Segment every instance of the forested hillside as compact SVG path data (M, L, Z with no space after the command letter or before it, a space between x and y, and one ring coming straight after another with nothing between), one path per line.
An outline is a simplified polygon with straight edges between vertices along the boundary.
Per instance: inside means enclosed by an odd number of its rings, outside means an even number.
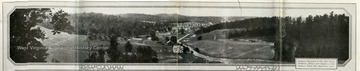
M340 60L344 61L348 59L349 57L349 26L349 17L344 14L335 14L332 12L329 14L319 15L311 16L311 15L307 17L303 20L303 19L299 17L295 18L289 18L291 17L286 18L285 26L284 30L286 35L284 35L283 42L298 45L298 50L297 48L295 56L297 57L301 57L322 58L337 58Z
M275 47L278 52L282 49L282 57L284 61L293 61L295 57L316 58L339 58L339 60L344 61L348 59L349 53L349 17L344 14L334 14L332 11L331 13L322 15L316 15L314 16L310 15L306 17L262 17L247 19L239 21L227 22L214 25L208 27L204 27L197 31L196 30L196 34L208 33L209 32L220 29L232 29L241 28L247 30L233 30L229 32L228 36L229 38L250 37L266 37L266 39L261 39L272 42L275 42ZM282 40L282 47L279 47L279 40ZM280 52L276 54L280 57ZM280 28L279 26L281 22L282 26ZM278 30L281 28L282 31ZM280 35L280 31L282 34Z
M176 24L174 23L191 22L203 22L207 23L209 22L218 23L224 20L222 17L208 16L203 16L199 17L195 16L187 16L176 14L160 14L154 15L144 14L140 14L132 13L128 14L112 15L97 13L76 13L78 14L73 14L69 17L72 19L71 24L76 28L78 28L73 31L77 34L83 34L81 35L95 34L113 35L122 36L135 36L147 34L151 32L157 31L162 32L168 32L172 30L172 28L176 26ZM246 18L248 17L231 17L231 20L241 20Z

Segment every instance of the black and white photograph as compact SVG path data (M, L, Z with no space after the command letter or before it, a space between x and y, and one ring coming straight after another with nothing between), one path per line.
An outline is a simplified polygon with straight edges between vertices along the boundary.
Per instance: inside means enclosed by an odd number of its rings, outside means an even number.
M79 1L6 1L2 2L2 15L0 27L1 27L0 44L3 48L0 49L0 71L72 71L76 70L85 71L113 71L117 70L132 71L356 71L358 67L357 43L357 29L358 9L356 3L345 1L327 1L269 0L264 1L252 0L198 1L191 0L187 1L109 1L92 1L83 0Z
M293 64L296 58L337 58L340 65L349 59L349 17L344 11L334 10L324 10L318 11L311 9L307 10L303 10L303 13L291 13L292 9L288 10L289 14L285 16L281 16L274 14L260 14L275 11L272 9L263 9L259 10L245 9L223 9L203 8L199 9L189 8L185 8L178 12L178 8L83 8L78 11L74 8L16 8L10 15L10 58L17 63L212 63L231 64L254 63L274 63ZM226 14L218 12L226 10Z

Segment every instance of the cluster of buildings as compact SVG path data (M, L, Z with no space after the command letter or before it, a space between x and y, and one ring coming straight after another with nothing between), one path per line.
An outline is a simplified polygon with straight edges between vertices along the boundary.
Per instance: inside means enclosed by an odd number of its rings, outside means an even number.
M204 23L194 22L187 22L183 23L174 23L178 26L172 28L172 32L177 32L181 29L182 29L186 32L192 32L198 30L202 27L207 27L215 24L211 23L213 22Z

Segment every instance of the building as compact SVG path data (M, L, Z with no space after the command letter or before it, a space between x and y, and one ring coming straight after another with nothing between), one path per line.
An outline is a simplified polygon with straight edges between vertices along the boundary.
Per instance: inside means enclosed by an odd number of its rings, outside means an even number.
M176 53L183 53L183 47L179 45L174 45L173 48L173 52Z

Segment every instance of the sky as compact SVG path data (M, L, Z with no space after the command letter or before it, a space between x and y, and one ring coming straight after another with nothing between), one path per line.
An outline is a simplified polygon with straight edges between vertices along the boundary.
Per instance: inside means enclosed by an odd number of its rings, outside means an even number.
M74 13L91 12L109 14L119 14L134 13L153 14L151 15L158 14L162 14L164 13L169 14L173 14L175 13L188 16L251 16L260 17L279 16L280 14L280 9L268 8L260 8L262 9L256 8L180 8L131 8L106 8L102 7L98 8L93 8L85 7L83 8L55 8L58 9L56 10L61 9L69 13ZM284 11L284 15L287 16L292 16L297 17L301 16L304 17L311 15L322 15L326 13L328 14L332 11L336 14L342 14L347 13L342 9L294 9L290 8L288 9L283 9Z

